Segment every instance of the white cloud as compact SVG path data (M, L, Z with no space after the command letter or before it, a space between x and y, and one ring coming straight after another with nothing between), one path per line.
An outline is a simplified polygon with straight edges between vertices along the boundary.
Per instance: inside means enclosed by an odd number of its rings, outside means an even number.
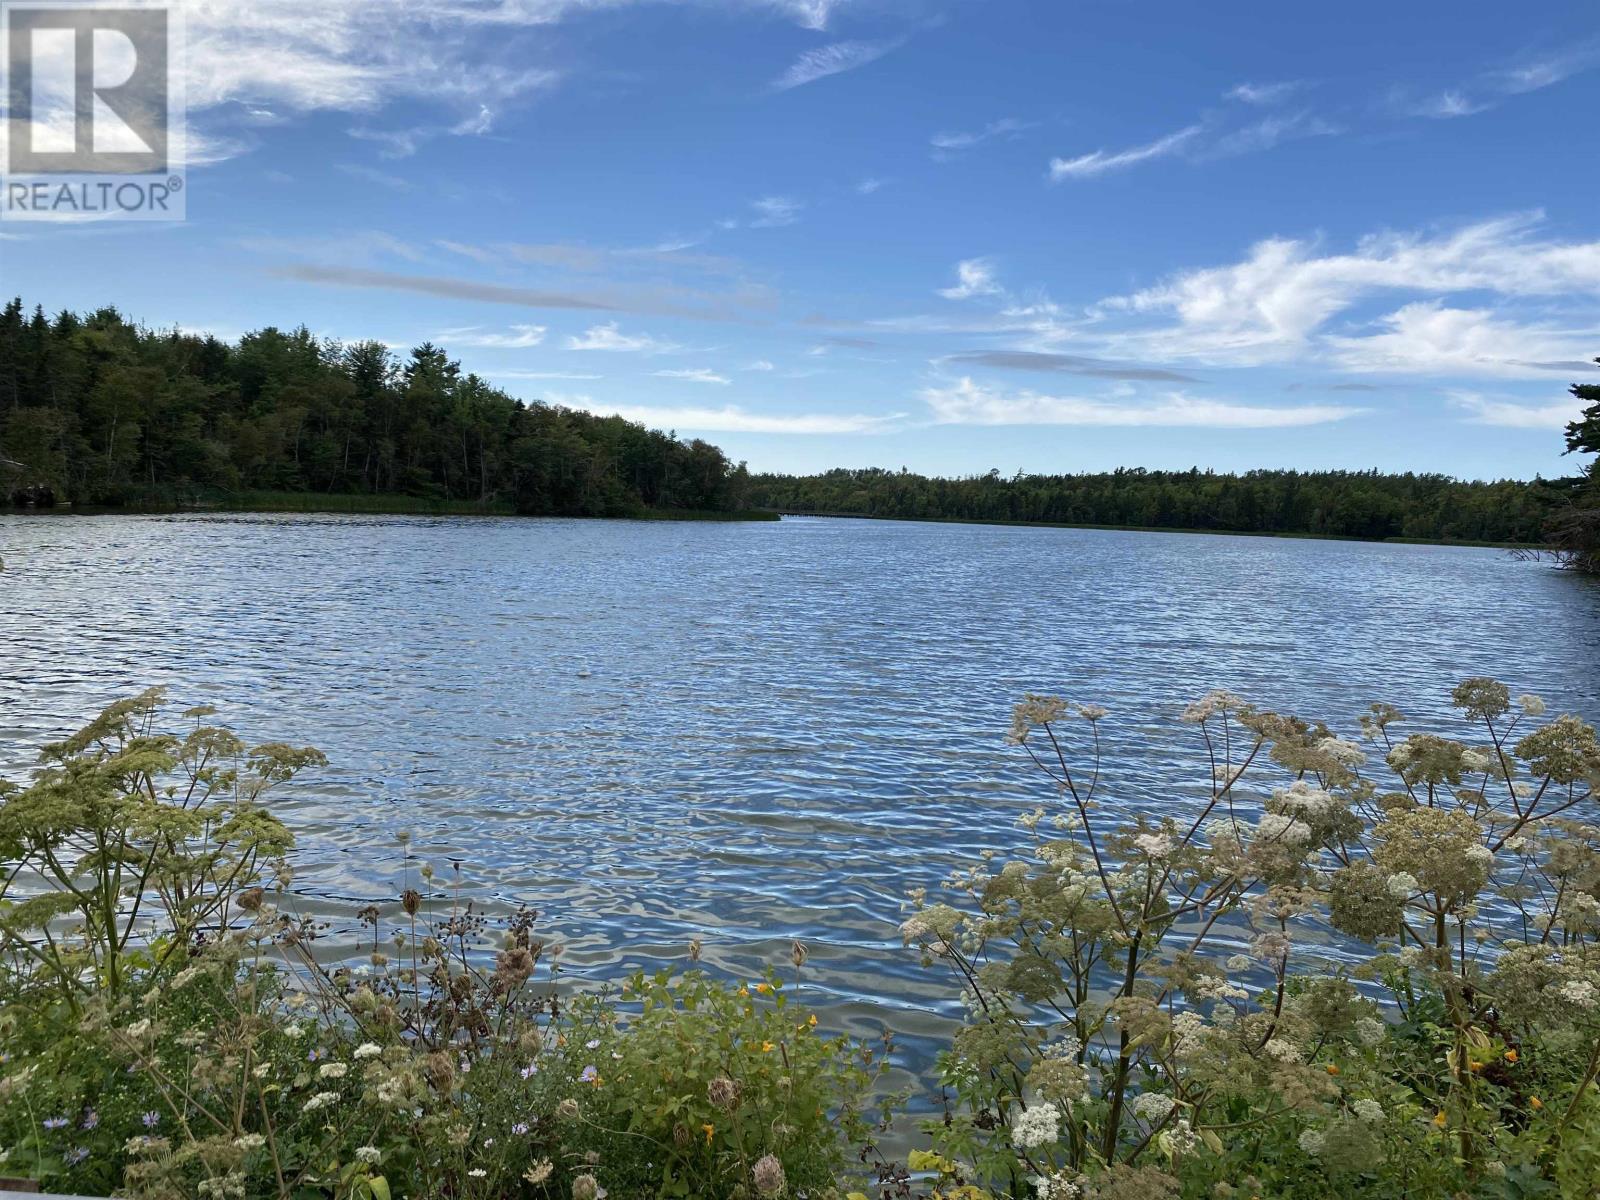
M1380 333L1358 337L1329 336L1326 341L1340 365L1353 371L1548 378L1552 374L1570 374L1571 364L1600 342L1600 325L1573 332L1502 319L1488 310L1452 308L1437 300L1411 302L1379 320Z
M1254 105L1270 105L1280 102L1305 87L1304 81L1285 81L1265 84L1257 84L1248 82L1240 83L1226 93L1224 98L1235 100Z
M1579 297L1589 309L1600 290L1600 241L1564 242L1535 238L1539 214L1493 219L1434 236L1388 233L1364 238L1351 253L1318 254L1314 242L1275 237L1256 244L1241 263L1183 272L1151 288L1101 302L1090 314L1105 323L1120 318L1172 317L1169 324L1106 325L1099 336L1124 354L1150 359L1193 358L1229 366L1281 361L1331 346L1343 363L1447 360L1464 369L1484 370L1495 353L1507 364L1576 357L1566 335L1550 329L1511 325L1512 319L1462 318L1456 310L1413 308L1391 313L1380 333L1368 338L1344 331L1330 336L1328 322L1370 298L1406 293L1431 299L1464 292L1487 291L1506 297L1568 299Z
M773 228L791 225L798 221L800 212L804 209L804 203L788 197L778 196L770 196L753 201L752 206L759 215L749 223L752 228Z
M969 425L1058 425L1112 427L1192 427L1226 429L1303 427L1346 419L1363 411L1357 408L1321 405L1272 408L1192 397L1180 392L1171 392L1151 403L1118 396L1098 398L1049 395L1027 390L1008 393L976 384L966 376L951 386L926 388L922 394L937 423Z
M483 371L486 376L497 379L526 380L562 380L589 381L603 379L603 375L587 373L510 370Z
M976 258L960 261L957 266L958 285L938 290L937 294L944 298L952 300L963 300L981 296L1001 294L1003 290L996 280L992 261L986 258Z
M801 54L785 73L772 83L774 90L786 90L805 85L826 77L864 67L896 49L903 43L896 41L878 42L846 41L808 50Z
M728 385L732 382L730 378L720 375L709 369L703 368L681 369L661 370L653 373L658 377L674 379L703 384Z
M570 350L589 351L659 353L679 349L674 343L658 340L646 335L628 335L621 332L618 322L613 321L591 327L582 335L569 336L567 346Z
M480 348L520 349L536 347L543 343L547 330L545 326L530 324L513 324L508 332L497 332L484 330L479 327L467 327L445 331L439 335L439 340L447 345Z
M832 435L887 432L904 419L905 413L879 417L860 414L811 413L807 414L780 414L752 412L738 405L729 405L718 408L692 407L666 407L610 404L586 395L550 396L551 402L604 415L616 415L651 427L708 432Z
M1202 125L1194 124L1148 143L1111 153L1099 150L1070 159L1054 158L1050 165L1050 179L1055 182L1075 178L1089 178L1130 167L1140 163L1174 154L1194 141L1202 131Z
M964 132L940 132L930 137L930 143L936 152L936 157L947 156L951 153L972 148L995 138L1010 138L1033 127L1033 123L1009 117L987 123L980 130Z
M1473 393L1458 392L1452 394L1452 399L1470 414L1468 419L1474 423L1507 428L1562 431L1567 424L1580 418L1585 410L1585 403L1574 398L1543 404L1530 404L1513 399L1491 397Z
M339 163L335 165L335 169L355 179L398 192L406 192L414 190L415 186L412 182L406 179L364 164Z
M855 188L856 192L861 195L873 195L885 186L885 180L873 177L869 177L858 182Z
M772 372L775 368L772 362L763 359L754 361L747 366L745 370L761 372Z

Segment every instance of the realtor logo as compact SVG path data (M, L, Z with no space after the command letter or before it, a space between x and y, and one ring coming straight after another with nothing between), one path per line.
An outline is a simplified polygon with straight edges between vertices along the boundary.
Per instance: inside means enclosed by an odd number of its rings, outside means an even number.
M182 171L175 170L174 136L182 133L182 107L173 91L177 25L168 8L128 4L81 4L47 0L0 0L0 35L4 38L5 176L0 188L0 217L15 219L183 219Z

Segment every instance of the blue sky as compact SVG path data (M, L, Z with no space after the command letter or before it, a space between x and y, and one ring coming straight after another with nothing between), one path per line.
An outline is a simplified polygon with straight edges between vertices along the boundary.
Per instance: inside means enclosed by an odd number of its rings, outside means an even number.
M1490 477L1564 473L1560 428L1578 409L1565 393L1600 352L1600 23L1593 2L1309 5L1031 0L196 0L188 10L189 183L186 222L0 228L0 290L55 309L114 304L146 324L238 333L272 323L408 347L429 338L514 395L611 412L713 440L758 470L877 465L949 474L1146 467L1377 467Z

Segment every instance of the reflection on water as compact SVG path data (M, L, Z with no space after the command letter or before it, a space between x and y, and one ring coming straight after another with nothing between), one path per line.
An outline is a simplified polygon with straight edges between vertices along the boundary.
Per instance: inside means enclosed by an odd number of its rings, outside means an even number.
M916 1058L955 1010L949 984L898 947L901 897L985 849L1018 845L1017 813L1051 797L1002 739L1012 702L1023 691L1060 692L1109 706L1110 799L1129 810L1181 805L1206 774L1191 733L1170 723L1186 702L1216 685L1353 731L1355 714L1376 698L1448 722L1447 688L1464 674L1492 674L1591 716L1600 708L1600 589L1492 550L1086 531L792 519L772 525L295 516L0 516L0 769L15 779L38 747L111 699L159 682L183 704L214 703L244 736L317 744L332 765L277 801L300 838L296 876L303 909L347 925L358 902L396 897L399 829L435 864L461 863L466 893L495 907L532 903L571 941L570 968L600 974L681 957L693 935L724 968L783 960L794 937L812 947L804 983L835 1027L876 1033L890 1004Z

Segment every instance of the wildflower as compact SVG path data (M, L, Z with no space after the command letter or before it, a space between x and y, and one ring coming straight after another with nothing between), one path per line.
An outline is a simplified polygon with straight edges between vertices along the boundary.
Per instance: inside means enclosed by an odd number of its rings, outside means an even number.
M1285 815L1269 812L1262 815L1257 826L1258 837L1267 841L1280 842L1289 846L1300 846L1310 841L1312 836L1311 827L1305 823Z
M775 1043L768 1041L763 1041L761 1048L763 1053L769 1053L776 1048Z
M46 1130L54 1130L63 1128L70 1124L70 1118L61 1115L60 1117L48 1118L41 1123Z
M356 1148L354 1153L357 1161L371 1165L379 1163L383 1153L378 1147L367 1145Z
M234 1147L247 1152L262 1148L267 1143L264 1135L257 1133L251 1133L242 1135L234 1140Z
M1182 722L1194 724L1202 723L1218 713L1225 713L1231 709L1237 709L1243 706L1243 701L1237 696L1225 690L1218 689L1211 692L1201 699L1190 704L1186 707L1181 716Z
M1359 1119L1369 1122L1377 1122L1384 1119L1385 1113L1380 1103L1370 1098L1365 1098L1355 1101L1352 1107L1355 1114Z
M1291 1042L1279 1037L1273 1037L1266 1042L1263 1048L1266 1054L1280 1062L1289 1063L1296 1063L1302 1060L1301 1050Z
M1415 875L1403 871L1388 875L1387 885L1390 895L1398 899L1408 899L1419 890L1419 883Z
M381 1055L382 1051L381 1047L375 1043L370 1042L366 1042L357 1047L353 1053L353 1057L357 1059L365 1059Z
M1536 1111L1544 1108L1544 1102L1537 1096L1530 1097L1530 1105Z
M1019 1149L1028 1150L1044 1146L1057 1141L1062 1113L1052 1104L1042 1102L1019 1112L1012 1126L1012 1141Z
M715 1126L711 1124L703 1124L701 1128L704 1132L706 1145L710 1145L713 1139L715 1131Z
M763 981L756 984L755 989L758 993L765 995L771 994L774 990L771 984Z
M518 1136L524 1136L528 1134L529 1130L528 1124L524 1122L518 1122L511 1127L511 1133Z
M1370 1017L1357 1018L1355 1025L1356 1039L1363 1045L1371 1047L1382 1043L1387 1033L1387 1026L1383 1021Z
M730 1112L738 1106L742 1089L739 1083L725 1076L718 1076L710 1081L707 1086L708 1100L720 1110Z
M524 1172L523 1179L532 1185L537 1186L545 1182L553 1172L553 1163L547 1158L538 1161Z
M1166 1120L1176 1105L1172 1097L1158 1092L1148 1091L1140 1093L1134 1100L1132 1108L1135 1115L1153 1125L1157 1125Z
M780 1161L773 1154L767 1154L756 1162L752 1169L752 1181L758 1195L773 1197L780 1196L786 1191L786 1182L784 1170Z
M1519 706L1526 715L1537 718L1545 713L1546 707L1545 701L1537 695L1526 693L1518 696L1517 701Z
M596 1038L590 1040L585 1043L585 1048L591 1050L598 1048L601 1044L600 1039Z
M143 1124L146 1128L153 1128L160 1124L161 1117L159 1112L152 1110L143 1114L141 1119Z
M596 1200L602 1194L595 1177L591 1174L584 1174L576 1177L573 1182L572 1189L572 1200Z
M1519 1056L1516 1048L1511 1048L1504 1052L1504 1059L1509 1063L1515 1064L1518 1060Z
M577 1101L570 1097L562 1100L557 1107L557 1115L562 1118L570 1120L578 1117L580 1109Z
M1133 843L1135 848L1150 858L1159 860L1167 858L1172 854L1174 847L1171 839L1163 835L1157 834L1143 834L1134 838Z
M1321 1130L1313 1129L1306 1129L1298 1136L1298 1144L1303 1152L1314 1157L1320 1155L1326 1145L1326 1136Z
M63 1156L63 1161L68 1166L74 1166L84 1161L90 1156L90 1152L87 1148L79 1147L72 1147Z
M587 1065L583 1069L579 1077L580 1081L588 1083L594 1083L599 1079L597 1069L594 1065Z
M90 1109L85 1114L80 1126L81 1129L88 1131L96 1129L101 1121L96 1110Z
M1200 1143L1200 1139L1187 1120L1179 1119L1171 1129L1163 1132L1158 1139L1158 1143L1171 1157L1193 1152Z
M537 1073L539 1069L537 1064L531 1063L519 1070L520 1077L525 1081Z
M1587 1009L1594 1008L1600 997L1594 984L1586 980L1571 980L1559 986L1558 993L1562 999L1579 1007Z
M818 1017L814 1013L809 1015L806 1023L809 1027L814 1028L818 1025Z
M474 1178L485 1178L488 1172L482 1168L474 1168L467 1172L468 1176Z
M347 1065L341 1062L330 1062L322 1065L318 1072L319 1077L327 1079L342 1079L347 1073Z
M1493 852L1486 845L1476 844L1467 848L1464 854L1466 860L1480 866L1486 866L1493 861Z
M1445 1128L1448 1123L1448 1118L1445 1112L1441 1110L1437 1112L1432 1120L1433 1125L1441 1129Z
M1331 1076L1338 1076L1341 1072L1339 1067L1335 1064L1329 1063L1326 1067L1326 1073Z
M314 1094L303 1106L303 1112L314 1112L337 1103L339 1099L337 1092L325 1091Z

